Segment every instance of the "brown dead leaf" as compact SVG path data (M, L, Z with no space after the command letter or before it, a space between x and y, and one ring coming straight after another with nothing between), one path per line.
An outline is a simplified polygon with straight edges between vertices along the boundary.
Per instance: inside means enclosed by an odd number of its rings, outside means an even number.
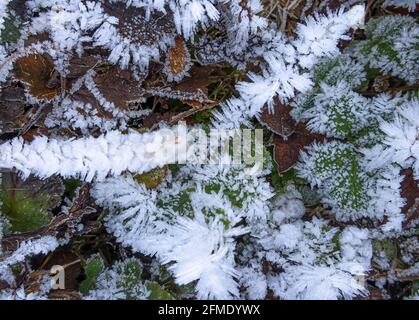
M181 36L175 36L175 46L169 49L168 62L168 68L171 73L176 76L182 73L188 66L190 59L189 53L186 46L185 42Z
M163 38L172 35L174 38L176 27L173 18L170 13L163 13L156 10L149 13L147 18L147 10L144 8L140 8L132 6L127 10L126 5L121 2L117 2L103 1L102 7L103 7L105 13L118 18L118 23L115 25L121 35L132 43L152 46L161 42Z
M410 15L415 16L419 11L419 4L416 4L416 7L414 12L410 12L407 8L398 7L394 6L389 6L385 8L386 10L394 14L406 15Z
M291 135L295 131L297 124L290 114L291 108L289 105L284 105L276 99L274 106L273 114L270 112L268 107L266 105L262 110L259 121L270 129L271 131L285 139Z
M273 141L274 145L274 159L277 165L279 173L286 171L295 165L299 158L299 154L302 149L310 144L315 141L319 141L325 139L326 137L322 135L313 133L306 129L305 124L298 124L296 127L295 132L286 139L278 135L274 135Z
M220 79L211 75L213 68L209 66L193 66L190 71L191 76L185 78L178 83L166 83L160 80L154 81L148 81L146 84L145 91L148 96L154 96L163 97L171 99L177 99L185 102L188 101L194 101L202 103L210 103L214 102L208 99L208 86L212 83L216 82Z
M413 170L409 168L410 169L405 169L401 170L401 174L405 177L401 184L401 190L400 195L406 200L406 204L400 211L405 214L405 219L403 223L403 227L408 227L412 222L419 219L419 181L414 179L413 174Z
M48 298L52 300L80 300L81 298L80 294L78 291L66 290L54 290L49 293Z
M38 99L51 100L60 93L60 84L56 82L54 78L56 75L51 57L46 54L42 55L38 54L32 54L34 55L25 56L18 59L15 63L13 71L16 78L24 82L28 85L28 92L34 97Z
M152 128L156 125L162 121L163 121L167 123L178 113L169 111L162 114L157 112L153 112L143 119L142 124L143 122L143 127L148 128Z
M40 136L48 136L49 132L47 128L41 127L36 127L38 128L34 128L30 129L21 136L25 141L29 142L33 141L34 138Z
M52 40L51 39L49 33L45 32L41 33L28 35L27 39L24 40L24 46L27 47L34 44L39 43Z
M356 299L360 300L384 300L383 295L380 289L379 288L368 285L367 287L369 292L369 295L365 297L360 297Z
M129 103L140 99L144 97L144 92L141 86L142 82L133 78L130 70L123 70L116 66L112 66L107 72L95 75L94 81L102 95L104 96L106 100L111 102L121 109L127 109Z
M9 133L21 128L23 122L25 122L20 119L24 118L26 99L24 93L24 89L17 87L7 87L0 89L0 133Z
M95 115L100 118L105 119L111 119L113 116L111 112L107 111L101 106L97 100L89 90L83 85L81 88L71 95L71 100L81 102L85 104L89 104L94 108L96 112ZM82 108L77 108L77 111L82 115L86 115L86 111Z
M35 293L37 293L41 291L41 287L43 284L43 280L45 277L49 277L49 275L48 271L42 270L38 270L40 271L35 271L28 274L24 282L24 290L26 294Z
M401 195L406 201L406 203L402 210L403 213L406 213L408 209L412 207L414 205L415 201L419 196L419 186L418 188L419 181L414 179L413 174L413 170L409 168L410 169L404 169L400 171L401 175L405 177L401 185Z
M99 59L97 56L89 55L84 55L80 57L78 55L74 55L71 59L69 63L68 69L68 73L66 74L66 78L69 79L77 79L81 77L86 74L86 72L94 68L99 61Z

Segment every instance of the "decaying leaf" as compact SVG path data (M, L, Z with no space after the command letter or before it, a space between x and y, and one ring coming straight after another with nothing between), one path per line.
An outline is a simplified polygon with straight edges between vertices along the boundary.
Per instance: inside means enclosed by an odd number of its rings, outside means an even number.
M219 79L211 76L213 68L207 66L205 67L199 67L193 66L190 71L191 76L184 78L181 82L173 84L169 84L161 82L157 83L152 82L146 84L145 92L150 96L167 97L165 98L176 99L183 101L189 101L206 102L210 101L208 98L208 87L211 83L215 82Z
M417 15L417 14L419 11L419 4L416 4L416 8L415 8L414 12L410 12L407 8L392 6L387 6L385 9L390 12L395 14L404 15Z
M70 60L68 68L68 72L66 75L66 79L70 80L75 79L77 79L83 76L90 70L97 66L98 66L99 69L100 63L99 65L100 58L96 55L92 55L94 54L88 55L86 54L82 56L74 55Z
M266 106L263 108L260 116L260 122L266 126L272 131L276 134L280 136L284 139L286 139L295 131L297 124L290 114L291 106L282 104L276 98L273 112L270 112L268 107Z
M157 112L154 112L149 115L143 119L142 124L143 122L143 127L148 128L152 128L157 125L162 121L169 123L173 117L175 117L177 113L169 111L162 114Z
M35 137L40 136L46 136L48 135L48 131L47 129L42 127L37 127L39 128L33 128L29 130L22 135L22 138L26 141L31 142Z
M402 213L404 213L406 217L403 223L403 226L406 227L410 225L414 221L419 220L419 181L414 179L413 170L409 168L410 169L405 169L401 170L401 174L405 177L401 185L401 196L406 200L405 206L401 209Z
M81 298L80 293L77 291L68 290L64 289L65 290L59 290L51 291L48 296L49 299L54 300L80 300Z
M24 89L17 87L6 87L0 89L0 134L14 131L20 128L23 121L21 121L25 112L25 108L26 100L24 94Z
M134 44L154 46L164 41L164 38L170 35L174 36L176 28L169 14L163 14L157 11L153 11L146 19L146 10L143 8L131 7L127 11L126 4L117 2L105 1L103 3L104 11L110 15L118 18L118 23L117 28L120 34Z
M60 82L55 78L59 76L54 71L54 66L51 57L48 55L32 54L32 55L21 57L15 63L13 71L16 78L24 82L28 85L28 90L29 94L38 99L43 100L51 100L60 93Z
M115 104L118 108L127 109L128 104L139 100L144 97L144 92L141 86L141 82L133 78L131 71L127 70L123 70L113 65L107 72L98 74L94 77L94 81L100 92L106 100Z
M295 132L286 139L278 135L274 135L273 141L274 145L274 159L277 165L279 173L285 171L289 169L295 165L299 158L299 154L302 149L310 144L315 141L319 141L325 139L323 135L312 133L306 129L305 125L300 123L296 127Z
M176 80L184 74L190 67L190 56L188 50L184 41L182 37L178 35L175 38L175 42L174 46L169 49L168 59L167 64L167 71L169 74L169 78Z

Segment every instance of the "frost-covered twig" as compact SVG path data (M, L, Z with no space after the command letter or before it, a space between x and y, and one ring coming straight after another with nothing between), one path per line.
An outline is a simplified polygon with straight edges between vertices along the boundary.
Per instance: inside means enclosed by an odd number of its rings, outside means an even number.
M171 163L175 163L176 157L176 151L184 152L186 146L185 135L182 135L180 126L142 134L132 131L126 134L116 131L111 131L96 138L90 137L75 139L49 139L45 137L36 137L31 143L26 143L20 137L0 145L0 167L7 168L17 168L25 177L32 173L40 177L48 177L55 174L59 174L65 177L79 177L90 182L93 178L104 179L108 174L118 175L127 170L141 173Z

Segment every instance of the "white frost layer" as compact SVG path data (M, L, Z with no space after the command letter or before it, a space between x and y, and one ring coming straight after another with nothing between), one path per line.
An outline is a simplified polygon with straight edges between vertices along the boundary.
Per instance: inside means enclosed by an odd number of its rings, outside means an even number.
M154 132L141 134L133 131L126 134L116 131L111 131L96 138L90 137L75 139L49 139L43 136L37 137L30 143L26 143L19 137L0 145L0 168L15 168L27 176L32 173L42 178L48 177L55 174L59 174L65 177L78 177L90 181L95 177L100 180L105 178L108 174L118 175L126 170L139 173L146 172L157 167L176 162L176 152L185 152L186 144L186 135L180 126Z

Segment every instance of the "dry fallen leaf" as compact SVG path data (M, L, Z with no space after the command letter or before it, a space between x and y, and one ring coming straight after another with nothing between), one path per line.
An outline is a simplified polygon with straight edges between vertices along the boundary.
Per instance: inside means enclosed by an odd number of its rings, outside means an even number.
M34 97L41 100L51 100L60 93L60 82L54 78L58 75L54 71L54 66L51 57L48 55L32 54L32 55L21 57L15 63L13 70L15 77L28 85L28 92Z
M276 163L279 172L283 172L289 169L294 166L298 162L300 150L309 145L313 142L322 140L326 138L325 136L318 134L311 133L309 130L307 130L304 124L298 124L296 127L295 132L286 139L278 135L274 135L273 141L274 145L274 159Z
M106 100L115 104L118 108L127 109L129 102L136 101L144 97L144 92L141 86L141 82L132 77L131 71L127 70L123 70L113 65L106 73L98 74L94 77L94 81L99 90Z
M205 102L208 103L214 102L209 100L208 95L208 86L212 83L217 82L217 77L212 77L211 75L213 68L208 66L200 67L193 66L190 71L191 76L185 78L178 83L166 83L160 80L152 81L147 81L145 88L145 91L148 96L155 96L181 100L186 103L188 101L195 101L201 103Z
M417 14L419 11L419 4L416 4L416 7L414 12L410 12L407 8L393 6L389 6L385 8L386 10L394 14L407 15L417 15Z
M187 69L190 59L189 53L186 46L185 42L181 36L176 36L175 43L174 47L169 49L168 62L168 68L170 72L173 76L177 76Z
M24 89L17 87L6 87L0 89L0 132L1 134L15 131L16 129L20 129L24 121L23 121L25 110L26 100L24 92Z
M260 116L259 121L270 129L271 131L285 139L291 135L295 131L297 124L290 114L291 106L281 104L277 99L274 105L274 109L272 113L270 112L268 107L266 106L263 108Z
M404 206L401 211L405 214L405 219L402 226L407 227L415 220L419 219L419 181L414 179L412 169L408 168L410 169L405 169L401 170L401 174L405 177L401 184L401 190L400 194L402 198L404 198L406 202Z

